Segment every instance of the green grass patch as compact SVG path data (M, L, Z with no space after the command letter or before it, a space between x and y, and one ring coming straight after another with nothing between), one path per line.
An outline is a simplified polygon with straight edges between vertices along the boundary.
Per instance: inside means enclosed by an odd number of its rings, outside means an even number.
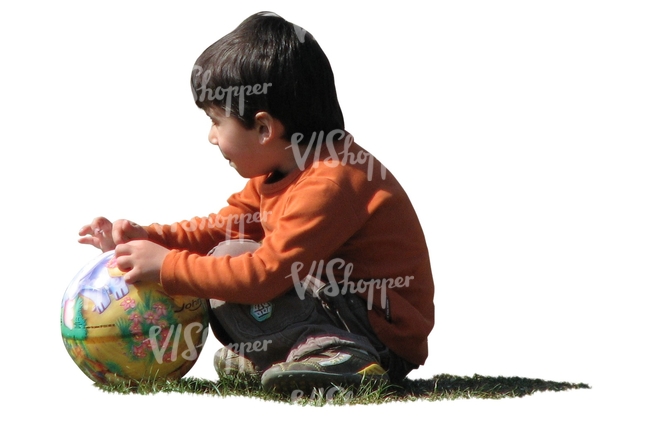
M296 390L290 394L284 394L262 390L259 378L243 374L223 375L216 381L189 377L178 380L147 380L139 382L126 382L111 384L94 384L101 390L112 393L145 395L163 393L174 393L225 397L232 396L250 397L263 400L311 406L338 405L363 405L410 401L429 401L467 399L497 399L522 397L539 392L590 389L589 385L582 383L559 382L517 377L494 377L477 375L466 377L443 374L437 375L430 379L406 379L399 384L377 383L363 383L358 387L349 387L335 386L307 391Z

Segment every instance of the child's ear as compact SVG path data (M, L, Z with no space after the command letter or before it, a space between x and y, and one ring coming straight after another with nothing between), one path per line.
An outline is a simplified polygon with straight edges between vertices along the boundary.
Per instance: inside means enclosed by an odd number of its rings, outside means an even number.
M284 133L284 127L280 121L269 114L268 112L260 111L255 116L255 128L258 134L259 141L262 145L276 139L281 138Z

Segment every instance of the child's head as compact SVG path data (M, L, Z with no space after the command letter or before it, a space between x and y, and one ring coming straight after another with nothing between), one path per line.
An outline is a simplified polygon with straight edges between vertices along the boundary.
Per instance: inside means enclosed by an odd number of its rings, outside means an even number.
M344 128L344 121L337 97L332 69L326 56L312 35L301 28L272 13L261 12L246 19L233 31L220 39L205 50L197 60L192 72L192 88L197 106L205 110L213 106L223 109L228 115L237 117L245 128L253 128L255 114L261 111L267 112L281 122L285 130L285 139L290 140L294 133L302 133L306 139L315 131L330 131Z

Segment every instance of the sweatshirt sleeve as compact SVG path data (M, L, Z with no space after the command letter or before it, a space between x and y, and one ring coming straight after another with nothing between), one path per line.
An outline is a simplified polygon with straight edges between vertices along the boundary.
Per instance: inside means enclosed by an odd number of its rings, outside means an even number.
M349 194L332 180L324 177L306 177L292 186L270 213L269 228L260 248L253 253L232 257L228 256L216 257L201 255L184 250L173 249L165 258L161 272L161 282L166 292L171 295L182 294L246 304L263 303L281 295L307 275L314 262L328 258L355 233L362 223L355 205Z
M149 240L171 249L184 250L195 253L205 255L215 246L226 239L244 238L259 241L263 238L263 230L260 217L260 199L259 190L260 179L251 179L241 192L231 195L228 201L228 205L218 212L205 217L196 217L168 225L152 224L144 228L149 235Z

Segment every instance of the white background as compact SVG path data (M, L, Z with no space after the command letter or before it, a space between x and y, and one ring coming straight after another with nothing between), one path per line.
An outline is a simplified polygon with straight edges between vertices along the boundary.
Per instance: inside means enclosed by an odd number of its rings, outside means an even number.
M351 2L215 1L159 2L19 2L0 6L0 68L3 309L2 394L9 407L2 410L4 427L93 433L262 431L269 433L420 430L435 433L587 433L593 429L628 434L648 432L648 314L649 227L650 15L645 1L534 1L374 2L362 7ZM437 324L430 338L430 358L411 378L430 378L435 374L517 376L591 384L593 389L550 393L497 401L469 400L345 407L300 407L248 399L174 395L122 396L96 390L67 355L60 338L60 302L70 278L99 251L76 243L78 229L96 216L166 223L215 211L245 183L207 141L209 120L194 106L188 80L197 55L249 15L268 9L307 29L317 38L332 63L348 131L400 178L418 210L428 240L436 285ZM189 375L214 379L212 354L217 347L213 337Z

